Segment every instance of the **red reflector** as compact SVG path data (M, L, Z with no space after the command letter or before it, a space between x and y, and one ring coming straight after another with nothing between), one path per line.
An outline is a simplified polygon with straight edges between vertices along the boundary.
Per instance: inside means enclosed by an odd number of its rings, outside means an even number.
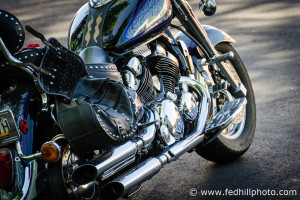
M0 149L0 185L0 189L5 189L9 187L12 182L13 178L13 170L12 155L10 151L11 150L4 148L6 149Z
M21 120L19 126L22 133L25 134L28 132L28 126L25 120Z

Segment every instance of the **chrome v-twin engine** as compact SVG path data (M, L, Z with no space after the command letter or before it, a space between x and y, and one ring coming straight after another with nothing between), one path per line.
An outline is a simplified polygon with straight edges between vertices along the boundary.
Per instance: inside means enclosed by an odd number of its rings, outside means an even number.
M146 52L142 52L142 56L147 55L143 63L136 57L131 58L126 66L126 70L123 74L123 78L127 86L131 89L136 91L140 100L143 104L147 104L148 101L154 104L159 113L160 121L158 135L161 143L165 146L171 145L177 140L183 137L185 128L184 123L188 121L189 123L195 120L197 116L198 103L196 101L198 98L194 91L190 91L186 83L178 83L181 76L179 67L179 63L176 57L166 50L161 45L157 44L149 50L145 45Z

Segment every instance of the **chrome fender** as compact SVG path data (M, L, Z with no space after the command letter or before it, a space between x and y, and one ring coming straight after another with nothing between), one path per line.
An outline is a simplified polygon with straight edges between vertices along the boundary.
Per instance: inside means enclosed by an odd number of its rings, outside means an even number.
M218 44L219 43L223 42L232 43L236 43L236 41L229 35L225 32L215 27L208 25L203 25L203 27L206 32L209 39L214 46Z
M203 27L210 41L214 46L218 44L223 42L230 43L236 43L236 41L229 35L225 32L219 29L209 25L204 25L201 27ZM186 35L182 32L181 31L177 33L175 37L176 40L183 40L187 46L189 50L190 55L196 47L196 44Z

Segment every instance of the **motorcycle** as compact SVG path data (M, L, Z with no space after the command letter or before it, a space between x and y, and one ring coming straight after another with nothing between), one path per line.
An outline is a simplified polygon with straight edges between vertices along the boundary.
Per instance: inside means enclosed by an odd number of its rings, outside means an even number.
M143 183L158 173L163 166L176 160L184 153L193 151L208 160L219 163L229 162L237 159L247 151L251 144L254 136L256 120L256 112L255 101L250 79L243 62L230 43L236 43L228 34L212 26L202 26L186 0L91 0L80 8L72 20L69 32L68 48L64 47L54 38L46 40L44 36L29 26L26 26L27 31L41 39L45 46L20 50L24 41L24 30L17 18L6 11L0 11L0 64L1 68L0 101L0 199L117 199L123 197L129 197L139 190ZM213 15L217 9L214 0L200 0L199 8L206 15ZM180 22L181 27L172 23L175 18ZM169 29L177 29L178 33L174 36Z

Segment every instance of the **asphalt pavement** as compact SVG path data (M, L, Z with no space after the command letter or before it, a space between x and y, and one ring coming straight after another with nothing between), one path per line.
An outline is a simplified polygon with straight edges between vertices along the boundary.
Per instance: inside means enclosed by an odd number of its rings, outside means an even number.
M215 164L202 158L195 153L187 153L174 162L163 168L160 173L144 184L142 189L129 199L134 200L146 199L153 200L212 199L251 199L251 193L254 199L300 199L300 137L299 133L300 123L300 0L235 0L217 1L218 6L216 14L211 17L205 17L198 9L198 1L192 0L190 2L201 23L212 25L230 34L238 42L234 46L243 60L248 70L253 86L256 99L257 111L257 123L256 134L252 145L248 151L236 162L224 165ZM0 8L10 11L20 19L23 25L28 24L45 34L46 37L56 37L66 45L70 21L76 12L86 1L82 0L65 0L61 1L55 0L0 0ZM27 33L26 44L33 43L38 43L38 40ZM210 191L220 191L221 195L214 194ZM296 196L291 194L296 191ZM283 196L278 194L286 194L290 194Z

